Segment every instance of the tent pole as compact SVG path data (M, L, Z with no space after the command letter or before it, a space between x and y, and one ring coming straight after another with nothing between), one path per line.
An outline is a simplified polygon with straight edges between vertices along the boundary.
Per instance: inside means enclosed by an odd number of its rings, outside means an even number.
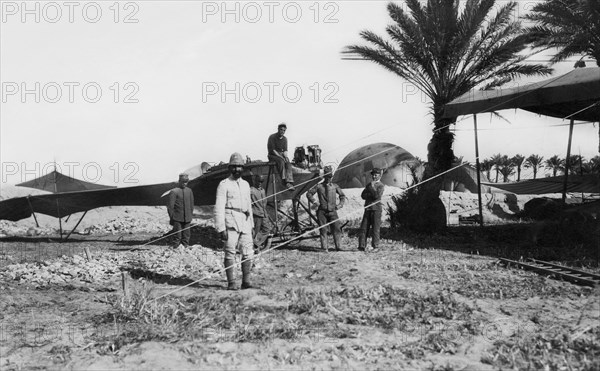
M60 214L59 201L57 197L56 200L57 213L59 221L60 240L62 241L63 239L62 220ZM56 165L54 161L54 194L58 193L57 186L57 182Z
M60 239L62 242L63 238L63 233L62 224L62 220L59 216L58 220L59 218L59 225Z
M477 119L476 114L473 115L474 121L474 129L475 147L476 163L477 185L478 200L479 220L480 226L484 227L483 226L482 198L481 193L480 167L479 154L478 142L478 138Z
M33 216L37 227L39 228L40 227L35 213L31 203L30 200L30 196L27 196L27 200Z
M66 241L69 237L75 230L81 222L87 213L87 209L73 228L68 234L65 238Z
M572 135L574 123L574 119L570 119L569 133L567 151L567 153L565 161L565 172L563 184L562 201L564 204L566 201L566 197L568 180L569 166L569 160L571 152Z

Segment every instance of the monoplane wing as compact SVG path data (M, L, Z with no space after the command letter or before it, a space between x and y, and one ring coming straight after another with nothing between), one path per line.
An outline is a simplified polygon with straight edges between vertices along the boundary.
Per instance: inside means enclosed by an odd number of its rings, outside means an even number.
M61 218L76 213L107 206L163 206L165 201L161 197L164 193L175 187L175 182L158 184L129 187L58 193L20 197L0 201L0 219L15 221L29 217L34 212Z
M34 212L60 218L76 213L108 206L166 206L168 191L178 186L176 182L129 187L77 191L19 197L0 201L0 219L15 221L30 217ZM311 187L320 181L320 173L293 167L296 190L288 192L274 172L274 165L269 163L257 161L245 165L245 174L261 174L265 178L263 186L267 192L267 196L276 201L293 199L307 191ZM188 185L194 193L195 205L200 206L211 205L215 203L217 185L230 174L226 164L212 168L200 176L191 180Z

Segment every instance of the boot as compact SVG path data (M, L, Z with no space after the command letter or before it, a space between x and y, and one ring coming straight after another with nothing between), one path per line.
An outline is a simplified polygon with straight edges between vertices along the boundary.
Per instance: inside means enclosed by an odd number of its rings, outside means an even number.
M233 267L234 265L234 260L232 259L225 259L224 262L225 270L228 283L227 291L228 290L236 290L238 289L235 283Z
M252 260L242 261L242 272L243 276L241 288L243 289L247 289L256 288L250 284L250 274L252 266Z
M359 243L358 250L361 251L365 251L366 243L366 232L365 234L363 230L359 231Z
M337 251L343 251L343 249L341 247L341 235L339 234L334 234L334 244Z
M321 247L324 251L328 252L328 239L327 235L323 236L322 234L320 237L320 241Z

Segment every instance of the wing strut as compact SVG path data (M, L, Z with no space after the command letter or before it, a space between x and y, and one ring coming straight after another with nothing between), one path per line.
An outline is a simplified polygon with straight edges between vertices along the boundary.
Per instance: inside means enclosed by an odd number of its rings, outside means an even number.
M35 213L30 200L30 196L29 195L26 197L30 208L35 221L36 225L38 228L40 227Z
M65 242L69 237L73 232L74 232L85 216L87 214L88 210L86 210L79 220L73 228L68 234L65 238ZM61 236L62 238L62 235Z

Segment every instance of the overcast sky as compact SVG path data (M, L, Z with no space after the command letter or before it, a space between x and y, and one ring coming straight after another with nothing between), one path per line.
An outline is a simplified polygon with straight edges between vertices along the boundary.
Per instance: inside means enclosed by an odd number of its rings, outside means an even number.
M424 159L432 128L427 99L403 80L371 62L342 60L340 52L349 44L360 43L359 30L368 29L384 34L385 26L391 22L386 11L387 2L371 1L223 2L164 1L28 2L25 10L20 2L2 1L0 71L2 84L0 151L2 166L2 184L15 184L44 174L56 162L63 172L78 178L106 184L127 185L175 181L179 172L202 162L226 161L235 150L254 159L266 159L266 139L281 121L287 122L290 151L297 145L320 144L325 163L339 163L350 150L373 142L391 142ZM495 154L517 154L565 155L568 129L567 120L540 117L524 111L501 111L510 124L486 114L479 117L481 158ZM572 152L590 158L598 153L598 129L591 124L575 126ZM456 126L455 154L474 162L472 119L464 116ZM572 70L572 61L555 65L556 75ZM521 14L534 2L520 2Z

